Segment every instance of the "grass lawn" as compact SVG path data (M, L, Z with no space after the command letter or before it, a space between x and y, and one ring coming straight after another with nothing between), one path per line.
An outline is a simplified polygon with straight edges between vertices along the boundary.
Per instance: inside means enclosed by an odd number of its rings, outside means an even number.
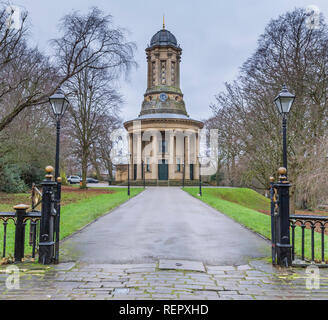
M72 188L63 188L62 196L61 219L60 223L61 227L60 235L60 239L65 238L97 218L105 214L112 209L123 203L129 199L126 188L97 188L85 190L74 189ZM0 193L0 211L4 212L11 211L14 204L22 203L29 204L30 202L30 194L6 194ZM12 220L9 220L7 228L7 236L6 257L13 256L14 250L14 237L15 229ZM32 251L32 247L28 245L29 231L29 223L26 224L25 254L30 255ZM0 257L2 257L3 239L3 228L0 222ZM143 191L143 188L131 188L131 198Z
M256 192L250 189L244 188L202 188L202 197L198 196L199 189L195 187L185 187L184 190L193 196L203 201L212 207L223 213L239 223L269 239L271 239L271 217L261 212L267 208L266 211L270 211L270 200ZM311 233L309 229L305 229L305 257L309 259L311 258ZM295 227L295 252L299 257L301 254L301 227ZM321 234L316 232L315 233L315 259L321 260ZM325 249L325 260L328 261L328 253ZM325 243L327 248L327 237L325 234Z

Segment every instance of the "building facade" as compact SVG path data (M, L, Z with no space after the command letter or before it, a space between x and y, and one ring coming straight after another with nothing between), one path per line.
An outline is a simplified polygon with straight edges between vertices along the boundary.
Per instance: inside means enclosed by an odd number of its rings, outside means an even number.
M174 35L163 26L163 29L157 32L152 38L150 44L146 50L148 66L147 79L147 89L144 95L141 111L138 118L125 122L124 126L128 133L129 160L130 180L161 180L165 181L180 180L199 180L199 130L203 128L203 122L190 118L186 110L183 94L180 88L180 64L182 51ZM116 173L116 181L127 181L127 166L120 166Z

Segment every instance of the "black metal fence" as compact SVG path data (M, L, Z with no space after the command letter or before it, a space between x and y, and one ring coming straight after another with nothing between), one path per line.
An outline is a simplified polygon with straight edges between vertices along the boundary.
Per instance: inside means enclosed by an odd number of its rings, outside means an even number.
M290 219L292 250L292 256L293 264L296 265L317 264L322 266L324 265L328 266L325 259L325 244L326 236L325 238L326 229L328 226L328 216L304 215L291 215L289 221ZM308 242L307 239L311 239Z
M7 255L8 225L12 220L14 229L14 262L20 262L24 257L25 243L26 235L25 237L26 226L29 222L29 239L28 243L32 248L32 252L31 257L34 258L36 253L38 237L38 224L41 217L41 212L37 211L26 212L28 206L24 205L18 205L14 207L16 212L0 212L0 219L3 223L3 237L2 256L4 259Z
M41 217L41 212L36 209L40 206L42 199L42 194L35 184L33 184L31 194L31 211L27 212L29 205L18 205L14 207L15 212L0 212L0 221L2 221L2 239L2 258L10 257L14 253L14 262L20 262L24 258L25 250L25 246L26 242L31 248L31 258L35 258L37 252L39 239L39 224ZM7 248L12 246L14 243L14 248L8 252ZM29 224L29 233L26 235L26 230Z

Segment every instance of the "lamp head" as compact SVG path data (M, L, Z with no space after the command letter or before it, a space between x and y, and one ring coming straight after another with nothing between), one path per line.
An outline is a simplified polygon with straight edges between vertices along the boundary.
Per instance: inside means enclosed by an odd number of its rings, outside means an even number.
M55 93L51 96L49 97L49 101L53 111L57 119L61 119L64 114L69 104L69 102L61 88L58 88Z
M282 88L282 89L278 95L274 100L274 102L278 110L281 115L287 115L289 112L292 106L295 99L295 95L291 94L287 89L286 85L284 84Z

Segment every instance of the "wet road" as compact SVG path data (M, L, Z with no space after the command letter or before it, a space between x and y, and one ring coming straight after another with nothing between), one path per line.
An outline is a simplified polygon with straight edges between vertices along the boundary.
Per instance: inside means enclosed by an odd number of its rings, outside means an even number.
M105 216L99 219L66 241L62 245L64 256L91 263L140 263L151 262L161 259L177 259L202 261L210 265L239 265L247 263L248 259L269 256L270 252L270 246L268 242L202 202L186 193L177 187L149 187L145 191Z

